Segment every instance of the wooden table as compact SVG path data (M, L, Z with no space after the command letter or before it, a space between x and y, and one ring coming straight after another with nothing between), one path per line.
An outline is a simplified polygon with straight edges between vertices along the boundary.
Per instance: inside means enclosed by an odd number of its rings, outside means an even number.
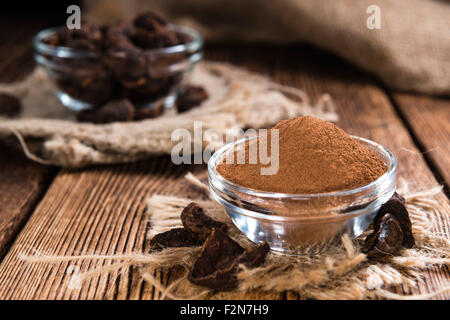
M18 254L31 248L43 253L68 255L86 253L112 254L149 251L144 237L147 226L145 215L145 199L154 194L183 196L187 194L186 184L180 183L185 172L201 168L173 165L168 157L160 157L129 164L92 167L80 170L42 166L26 159L12 141L2 141L0 157L0 299L158 299L158 291L142 281L136 271L131 268L117 274L96 278L85 284L81 290L70 291L66 286L70 274L66 273L67 263L53 265L25 264L18 259ZM449 198L450 170L450 104L448 100L386 90L379 82L351 65L329 54L306 46L283 48L260 46L224 46L214 45L206 48L206 59L231 62L255 71L267 74L280 83L302 88L316 100L324 92L330 93L337 104L340 118L338 124L350 133L370 138L386 146L395 153L399 161L399 174L419 189L442 183L446 189L438 195L440 215L436 217L435 231L450 234ZM18 80L33 69L31 39L33 34L50 22L41 22L15 24L13 32L7 19L2 19L4 27L0 29L0 81ZM435 267L425 272L425 281L416 289L393 287L392 291L406 294L431 292L448 283L450 274L447 267ZM83 271L107 263L107 261L77 263ZM263 295L259 298L282 299L299 297L289 293L278 295ZM166 284L174 278L172 274L158 274L161 281ZM448 294L436 298L448 299Z

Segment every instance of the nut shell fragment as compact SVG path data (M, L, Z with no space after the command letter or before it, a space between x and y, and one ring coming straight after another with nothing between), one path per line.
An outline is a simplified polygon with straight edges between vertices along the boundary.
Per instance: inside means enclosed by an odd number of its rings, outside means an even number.
M153 107L154 108L137 108L135 114L135 120L143 120L148 119L155 118L163 114L164 110L164 103L161 101L157 101Z
M210 233L213 228L220 230L223 232L227 232L227 227L224 223L216 221L207 216L204 211L199 205L193 202L186 206L183 210L181 214L181 219L184 227L197 234L201 239L206 240Z
M91 109L83 110L77 113L77 120L85 122L92 122L100 124L123 121L129 121L133 120L135 113L135 109L131 102L126 99L116 101L112 101L106 104L98 109Z
M240 256L243 254L244 250L239 244L230 238L224 233L219 230L214 229L204 244L200 254L188 276L189 281L195 284L217 290L231 290L237 286L238 282L237 278L235 274L236 263Z
M191 110L193 108L198 106L209 97L208 93L206 91L203 87L199 86L187 85L182 92L178 97L176 103L178 112L181 113Z
M150 242L150 246L152 250L161 250L167 247L180 247L201 246L202 242L195 234L188 230L184 228L175 228L177 229L172 229L166 232L158 234L152 238Z
M369 258L382 258L391 255L395 255L400 249L402 247L403 235L402 229L399 223L389 212L381 217L379 227L377 231L368 236L366 240L364 250L366 251Z
M378 228L381 221L382 216L388 213L394 216L399 223L402 229L403 233L403 238L402 245L407 248L412 248L415 242L412 233L412 224L407 210L405 206L405 199L397 193L394 193L390 200L383 204L374 220L374 229Z
M363 252L367 253L368 258L377 259L397 254L402 247L410 248L414 246L414 238L412 232L412 225L407 211L405 205L405 199L396 193L394 193L390 200L383 204L374 220L374 231L366 239L363 248Z
M195 284L216 290L227 291L236 288L238 284L238 280L236 274L238 269L238 265L242 263L251 268L261 265L264 261L270 247L265 243L254 248L244 250L240 245L218 229L214 229L203 245L201 252L194 264L188 276L189 281Z
M207 216L202 208L193 202L184 208L181 214L181 219L184 226L183 228L170 229L169 231L158 234L150 240L150 245L153 250L160 250L166 247L180 247L199 246L203 244L214 228L217 228L218 230L227 231L227 226L223 223L216 221Z

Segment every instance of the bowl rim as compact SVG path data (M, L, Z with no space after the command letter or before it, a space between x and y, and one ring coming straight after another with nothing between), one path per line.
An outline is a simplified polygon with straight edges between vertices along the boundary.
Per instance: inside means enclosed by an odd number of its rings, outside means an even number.
M352 189L321 193L303 194L295 194L272 192L264 191L242 186L234 183L226 179L219 174L216 169L216 162L220 156L230 149L237 145L257 138L257 134L256 136L246 137L231 143L225 145L218 149L208 161L208 170L209 182L211 185L211 178L216 179L225 186L230 189L256 197L272 199L281 199L304 200L315 198L322 198L346 196L362 192L382 184L390 179L392 175L395 175L397 170L397 160L391 151L379 144L371 140L353 135L349 135L354 139L365 142L386 156L389 162L387 171L382 175L368 184Z
M94 58L99 57L99 52L83 49L78 49L62 46L54 46L45 44L42 40L54 34L59 30L63 29L65 26L58 26L44 29L38 32L33 39L33 45L36 52L62 58ZM203 46L204 41L200 33L193 29L188 27L172 24L168 24L168 28L173 31L186 34L192 37L192 41L182 44L162 48L148 49L147 50L143 49L144 54L170 54L188 52L194 52L200 50Z

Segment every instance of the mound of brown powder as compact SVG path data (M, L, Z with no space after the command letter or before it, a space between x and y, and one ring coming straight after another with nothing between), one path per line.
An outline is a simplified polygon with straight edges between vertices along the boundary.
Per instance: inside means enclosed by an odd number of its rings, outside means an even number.
M349 136L346 132L332 123L308 116L282 121L272 129L279 129L279 169L277 173L272 175L261 175L261 164L258 159L258 164L249 164L248 145L245 164L235 164L221 163L216 170L225 178L233 183L258 190L296 194L302 194L321 193L351 189L368 184L385 173L387 168L383 161L377 154ZM268 150L270 155L270 142ZM253 139L252 143L258 141Z

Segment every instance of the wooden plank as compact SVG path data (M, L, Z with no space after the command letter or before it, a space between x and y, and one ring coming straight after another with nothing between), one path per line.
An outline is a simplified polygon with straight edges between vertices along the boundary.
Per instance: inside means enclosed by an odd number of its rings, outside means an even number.
M30 161L13 145L3 142L0 145L2 151L0 154L0 261L6 252L19 231L24 224L34 208L35 205L44 193L51 175L51 170L48 168Z
M32 40L35 34L44 28L54 25L56 17L39 15L37 16L24 16L20 17L4 13L0 13L0 81L5 82L15 81L27 75L35 65L32 58L33 54Z
M81 289L70 289L66 286L72 274L68 270L83 271L111 264L105 261L64 263L54 265L42 264L25 264L17 258L20 253L31 254L37 252L61 255L87 253L105 254L143 252L147 250L145 235L148 226L145 211L145 200L152 194L171 194L188 196L190 188L183 178L185 172L196 170L194 167L178 166L171 164L169 157L161 157L154 160L119 166L99 167L85 171L77 170L62 170L55 179L48 191L47 195L39 205L12 249L8 254L0 267L0 299L159 299L160 293L140 279L138 271L134 272L126 268L108 275L93 279L84 284ZM158 272L154 274L164 284L168 283L170 274ZM205 170L199 166L197 170Z
M409 125L409 127L420 146L425 158L427 159L441 180L440 182L445 184L449 193L450 183L450 99L402 93L394 93L392 96L399 110ZM416 156L415 152L410 155Z
M48 191L47 195L41 202L11 250L0 267L0 299L96 299L113 298L117 295L114 275L93 279L80 290L69 290L66 285L71 275L66 273L67 263L55 265L25 265L16 258L19 253L33 253L32 247L42 253L63 254L97 253L102 254L141 251L145 249L145 234L147 226L145 211L145 199L153 193L164 193L166 189L177 193L179 186L177 182L184 168L171 165L168 157L121 166L98 167L85 170L62 170L55 179ZM83 271L105 263L101 261L74 263ZM128 270L123 270L118 286L129 283Z
M33 253L32 247L42 253L63 254L97 253L101 254L146 252L145 232L148 227L145 212L145 199L154 193L186 196L191 192L182 178L185 172L195 167L177 166L171 165L169 157L162 157L132 164L92 168L85 170L63 170L56 178L0 267L0 299L159 299L158 291L141 281L137 270L125 269L121 272L92 279L80 289L69 290L66 285L71 275L66 273L69 262L52 265L38 264L26 265L18 259L18 253ZM402 147L417 150L403 125L383 92L349 66L322 53L301 48L297 50L237 48L221 47L207 51L208 57L236 63L258 71L271 74L276 81L300 87L316 98L323 92L330 92L338 105L341 119L339 124L352 133L367 137L386 145L398 156L400 163L400 174L419 187L428 186L436 182L421 156L412 158L401 151ZM437 288L448 279L448 270L433 269L426 273L426 282L416 292L427 292ZM73 263L82 271L110 263L99 261ZM437 217L436 231L448 231L449 220L447 215ZM438 198L442 214L449 212L448 200L442 194ZM162 283L167 283L176 278L176 274L157 274ZM276 298L293 298L290 294L265 297ZM392 288L398 292L410 292L408 288Z
M53 175L54 168L45 167L28 160L18 148L16 138L0 142L1 151L0 156L0 262L18 232L26 221L35 205L45 191ZM43 25L42 18L40 23L30 17L30 24L18 24L10 17L2 15L0 21L0 61L0 82L7 82L16 81L27 75L33 68L31 41L32 37Z

